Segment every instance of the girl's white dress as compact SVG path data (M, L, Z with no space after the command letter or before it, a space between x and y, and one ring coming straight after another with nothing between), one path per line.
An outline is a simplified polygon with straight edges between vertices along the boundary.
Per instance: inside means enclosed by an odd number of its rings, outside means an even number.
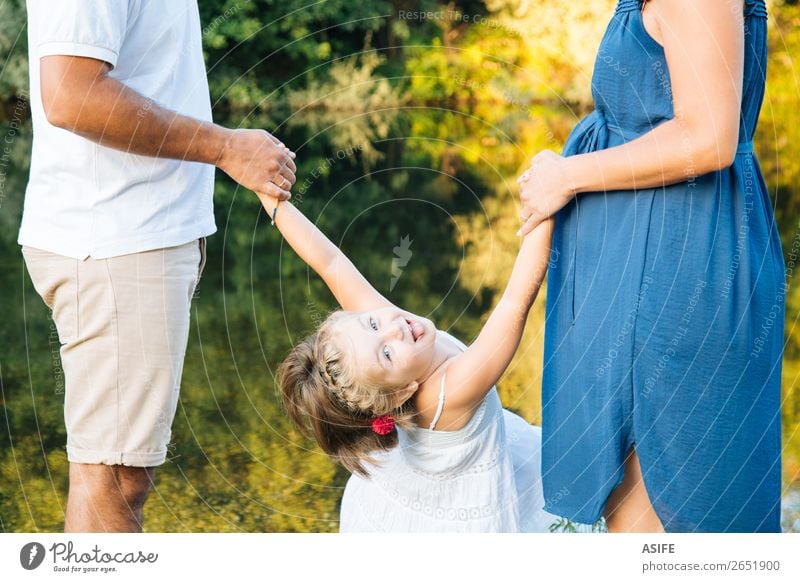
M340 532L545 532L560 518L545 511L541 480L541 430L502 407L497 392L493 386L466 426L456 431L439 431L423 428L399 429L399 446L376 457L380 465L369 467L369 479L353 473L346 485L340 515ZM466 346L451 335L441 331L464 350ZM447 406L441 393L439 403Z

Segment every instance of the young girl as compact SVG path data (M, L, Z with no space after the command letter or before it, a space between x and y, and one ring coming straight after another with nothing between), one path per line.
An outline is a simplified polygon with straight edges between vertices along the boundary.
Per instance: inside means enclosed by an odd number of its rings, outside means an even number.
M500 532L545 531L559 518L545 512L540 480L540 430L502 408L494 385L509 364L520 342L528 314L548 266L552 222L544 222L523 240L507 288L476 340L468 347L444 331L438 330L430 320L402 310L383 297L352 264L294 205L261 195L261 202L291 247L322 277L344 310L333 313L316 332L296 346L279 368L278 378L284 407L293 422L329 455L352 472L342 502L340 532L368 532Z

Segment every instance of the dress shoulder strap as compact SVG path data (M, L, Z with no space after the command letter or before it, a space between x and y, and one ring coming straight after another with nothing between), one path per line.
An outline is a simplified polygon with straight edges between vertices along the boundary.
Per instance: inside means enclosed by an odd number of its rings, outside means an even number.
M429 426L429 430L434 430L436 425L440 418L443 411L444 404L445 400L445 379L447 373L443 372L441 381L440 385L440 389L437 409L434 417L432 421Z
M445 387L446 371L443 371L440 386L439 396L437 409L433 419L429 426L429 430L434 430L442 414L445 401ZM467 350L465 345L446 331L442 331L441 333L450 338L462 352Z

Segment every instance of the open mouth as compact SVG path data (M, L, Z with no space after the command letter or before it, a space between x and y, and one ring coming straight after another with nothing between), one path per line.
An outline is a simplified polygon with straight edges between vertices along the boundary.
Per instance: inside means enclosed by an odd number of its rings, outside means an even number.
M424 336L424 328L418 321L405 320L408 325L414 342L418 342L420 338Z

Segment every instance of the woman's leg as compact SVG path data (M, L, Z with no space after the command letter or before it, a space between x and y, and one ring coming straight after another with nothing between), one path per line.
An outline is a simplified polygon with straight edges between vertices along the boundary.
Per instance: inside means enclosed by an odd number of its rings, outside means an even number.
M635 532L639 533L654 532L664 532L663 527L650 502L644 483L638 458L633 446L629 452L624 465L624 477L622 482L610 495L604 511L609 532Z

